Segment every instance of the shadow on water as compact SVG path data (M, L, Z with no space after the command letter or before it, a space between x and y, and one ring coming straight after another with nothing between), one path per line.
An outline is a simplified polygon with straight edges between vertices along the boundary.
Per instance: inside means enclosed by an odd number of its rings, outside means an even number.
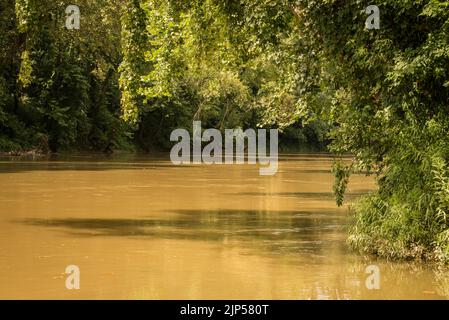
M169 154L158 154L149 156L144 154L122 154L116 155L94 154L79 155L54 155L34 157L0 157L0 173L17 173L35 171L96 171L119 170L152 170L162 168L176 168L170 161ZM194 166L185 165L193 168Z
M169 153L142 154L136 153L125 153L123 154L59 154L36 156L0 156L0 173L16 173L32 171L95 171L118 170L148 170L162 168L182 168L186 167L193 168L201 168L201 166L185 164L181 166L176 166L171 163ZM327 161L334 159L327 154L306 154L298 155L280 154L279 161L289 162L290 160L295 161L311 162L316 161L317 157ZM304 173L330 173L330 164L328 169L306 169L294 168L288 169L289 172Z
M372 258L349 255L344 242L345 234L343 228L346 218L330 211L292 211L222 210L179 210L171 213L176 213L175 218L159 219L144 218L140 219L24 219L16 222L32 226L54 228L66 233L70 236L91 237L107 236L146 239L166 239L206 241L241 246L250 250L248 254L280 256L285 264L287 254L291 263L310 266L325 274L329 272L324 266L337 269L329 274L327 281L338 281L337 289L328 286L326 280L310 283L299 293L302 298L323 299L339 299L363 297L368 299L412 297L441 299L449 296L448 270L429 269L422 264L392 263ZM371 291L364 287L367 266L373 264L381 266L383 290ZM346 257L347 262L333 262L330 253L335 257ZM420 280L415 283L407 280L411 278Z
M334 193L330 192L244 192L242 193L230 193L227 195L240 196L250 196L267 198L268 197L279 197L298 198L312 200L332 200L336 199ZM348 200L353 200L369 193L372 190L362 190L355 192L350 192L345 194L345 198Z
M21 162L19 163L0 163L0 173L15 173L35 171L96 171L119 170L155 170L161 168L169 169L172 168L177 168L173 165L167 162L137 163L113 163L115 162L108 163L102 162L76 163L72 162L68 163L54 162ZM194 167L193 165L188 167Z
M321 250L335 246L335 239L343 233L346 217L339 215L334 212L291 211L213 210L175 210L176 215L166 219L155 219L151 218L143 219L80 219L76 218L58 219L28 219L17 221L27 225L57 228L74 236L104 236L153 238L210 241L226 243L230 244L235 243L264 250L268 249L272 253L287 253L320 255ZM344 241L340 241L339 245L344 246Z

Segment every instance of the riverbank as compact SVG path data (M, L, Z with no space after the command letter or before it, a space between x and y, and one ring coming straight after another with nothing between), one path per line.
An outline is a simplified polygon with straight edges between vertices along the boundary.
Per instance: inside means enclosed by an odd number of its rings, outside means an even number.
M31 150L29 151L14 151L4 152L0 151L0 156L3 157L11 156L12 157L16 157L35 156L44 156L48 154L37 150Z

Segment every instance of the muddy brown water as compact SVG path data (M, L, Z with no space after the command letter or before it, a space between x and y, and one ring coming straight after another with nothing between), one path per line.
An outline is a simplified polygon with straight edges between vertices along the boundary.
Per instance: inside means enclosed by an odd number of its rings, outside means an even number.
M351 251L345 243L348 220L348 207L337 208L332 193L331 156L324 154L281 155L278 174L272 177L260 176L257 165L205 165L173 166L164 155L153 157L139 155L97 156L64 156L34 159L0 158L0 299L253 299L444 299L449 297L449 273L423 263L397 263L360 255ZM352 201L376 187L371 177L352 176L348 200ZM80 290L67 290L65 269L69 264L80 267ZM378 265L380 272L380 290L369 290L365 284L368 275L364 273L368 265Z

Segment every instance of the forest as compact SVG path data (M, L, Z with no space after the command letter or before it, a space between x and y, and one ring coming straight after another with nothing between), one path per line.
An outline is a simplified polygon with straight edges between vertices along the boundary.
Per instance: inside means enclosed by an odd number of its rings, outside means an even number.
M449 262L449 116L449 1L433 0L379 0L380 28L366 29L366 8L374 3L362 0L182 0L79 0L75 3L52 0L0 0L0 151L18 153L29 150L45 153L82 151L109 152L120 150L153 152L170 148L170 132L177 128L191 129L193 120L202 121L204 127L222 130L226 128L279 128L281 150L328 150L337 158L332 169L335 176L334 190L338 205L342 205L350 175L362 172L376 177L378 190L363 197L352 205L348 244L357 251L393 259L419 259ZM66 7L75 4L80 7L80 29L66 29ZM351 162L337 160L344 155L351 155Z

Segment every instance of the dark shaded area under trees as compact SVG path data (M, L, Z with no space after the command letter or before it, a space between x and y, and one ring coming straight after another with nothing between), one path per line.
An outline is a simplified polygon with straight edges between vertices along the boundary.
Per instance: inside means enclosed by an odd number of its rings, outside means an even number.
M170 149L169 133L176 128L191 128L193 120L202 120L206 126L220 129L240 127L277 127L277 119L266 120L275 114L257 103L262 101L272 109L284 104L289 107L282 121L286 121L281 147L286 150L325 150L327 126L320 120L310 126L298 116L292 116L294 97L275 83L283 70L278 70L279 64L289 63L281 60L274 63L261 60L252 66L254 57L243 57L243 48L234 47L242 35L229 33L230 28L237 30L226 17L226 8L211 2L188 3L160 1L151 2L137 1L80 0L76 4L81 8L81 26L79 30L67 30L65 26L67 1L0 0L0 66L0 151L16 151L37 150L41 152L82 151L110 152L114 150L133 150L156 151Z

